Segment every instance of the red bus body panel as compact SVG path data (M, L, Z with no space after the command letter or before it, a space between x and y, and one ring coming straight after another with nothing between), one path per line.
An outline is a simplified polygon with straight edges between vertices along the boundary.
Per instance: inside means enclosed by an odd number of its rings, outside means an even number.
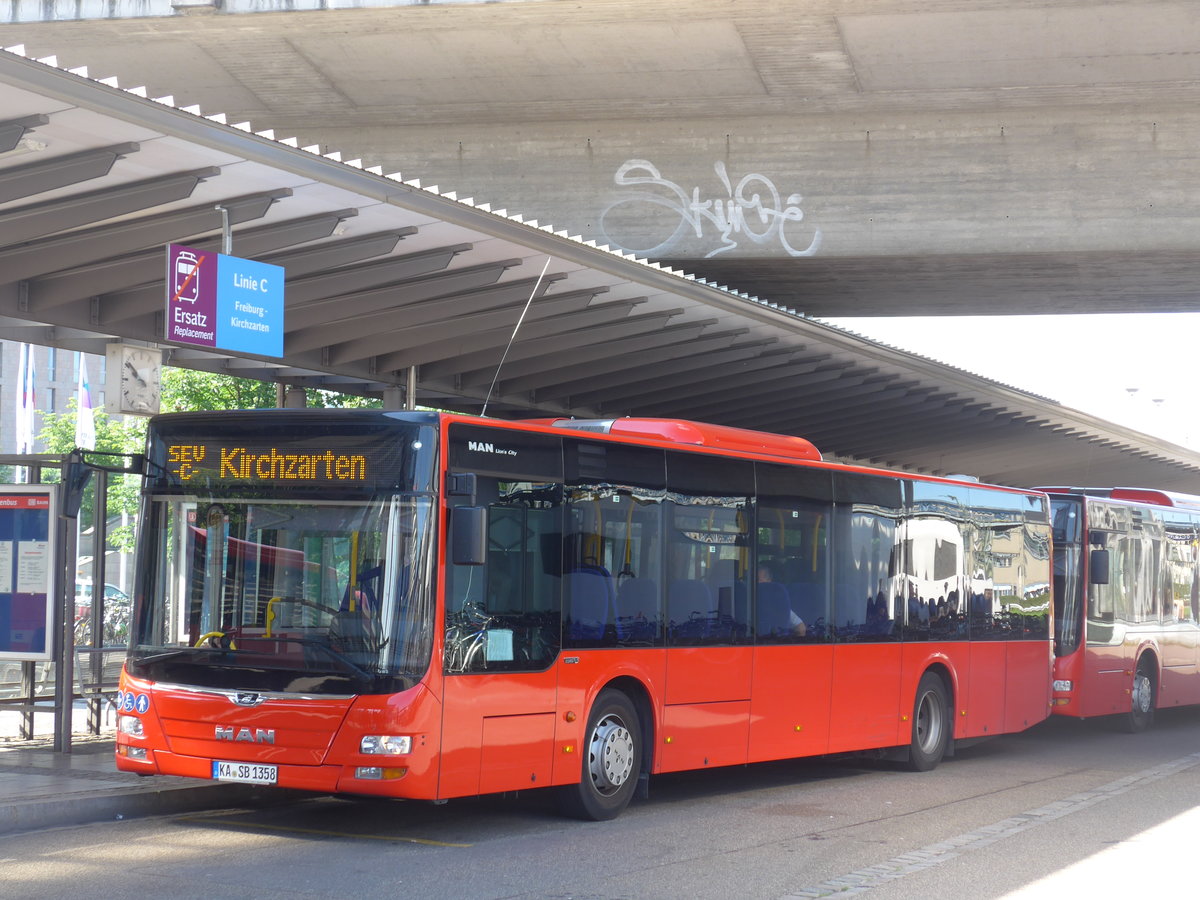
M220 692L155 684L122 675L122 694L147 695L143 740L118 733L118 769L146 773L213 778L213 759L277 764L279 786L324 792L343 791L422 799L442 799L579 782L589 710L604 687L617 684L641 703L652 724L645 736L651 772L660 773L821 754L905 746L911 741L914 696L921 677L933 668L947 679L956 738L978 737L1026 728L1049 715L1049 642L848 642L787 645L563 649L544 672L443 674L443 636L434 640L431 667L419 686L387 696L269 698L259 707L241 708ZM764 443L737 429L709 429L711 441L742 458L790 456L817 461L820 455L799 437ZM413 751L395 762L360 753L362 734L413 735ZM628 424L624 432L646 446L695 439L684 422L664 437ZM402 767L403 775L378 781L355 778L356 767ZM217 728L248 729L248 741L217 739ZM447 456L447 424L479 420L449 415L442 418L442 460ZM439 579L435 623L445 621L445 579ZM123 753L130 746L150 749L144 762ZM524 428L561 435L563 429L539 423ZM445 540L439 540L437 566L445 571ZM258 731L275 733L273 743L253 740ZM831 463L809 462L817 467L848 469ZM443 497L443 538L449 519Z

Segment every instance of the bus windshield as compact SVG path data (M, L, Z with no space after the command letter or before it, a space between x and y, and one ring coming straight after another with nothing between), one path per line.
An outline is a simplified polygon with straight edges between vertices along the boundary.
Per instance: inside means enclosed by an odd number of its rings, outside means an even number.
M432 432L382 417L352 416L339 431L316 431L301 417L268 436L255 430L259 423L232 415L226 420L166 417L152 424L149 445L150 467L139 551L138 605L129 659L130 674L165 682L238 691L341 695L396 692L415 685L429 667L433 641L434 497L430 484Z
M353 502L264 501L241 498L154 497L150 502L154 534L144 547L153 557L153 595L161 598L138 619L132 659L136 667L154 669L153 677L193 684L315 693L375 692L386 681L419 679L428 665L432 645L431 524L432 501L427 497L392 496ZM230 668L237 670L236 685L230 683Z
M1054 560L1053 588L1055 627L1055 652L1059 657L1068 655L1078 650L1081 634L1083 591L1081 580L1081 552L1082 504L1077 500L1052 499L1051 505L1053 526Z

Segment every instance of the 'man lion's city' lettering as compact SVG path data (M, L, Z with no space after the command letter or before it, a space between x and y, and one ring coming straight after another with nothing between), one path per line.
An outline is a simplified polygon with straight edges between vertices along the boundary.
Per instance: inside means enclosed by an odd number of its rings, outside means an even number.
M219 478L248 479L362 481L366 479L366 456L338 454L330 450L320 453L301 454L293 453L280 453L274 448L264 453L250 453L244 448L221 448Z

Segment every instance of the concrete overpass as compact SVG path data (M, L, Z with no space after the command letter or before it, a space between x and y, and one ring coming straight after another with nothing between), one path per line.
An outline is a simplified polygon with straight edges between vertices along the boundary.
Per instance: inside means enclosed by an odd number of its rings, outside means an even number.
M17 55L0 54L0 212L0 337L98 353L116 338L158 348L170 364L297 385L318 386L453 409L502 415L669 416L806 435L829 456L939 474L964 472L1002 483L1144 484L1195 492L1200 479L1200 454L1097 419L1054 402L834 328L776 304L590 244L575 236L468 199L240 128ZM220 208L232 221L235 252L284 267L288 280L283 359L169 344L164 338L167 302L164 243L177 241L205 252L219 247ZM507 350L515 322L524 317L518 342ZM5 390L2 407L11 411L13 392Z
M1200 97L1200 7L1186 2L1059 3L1022 0L748 0L737 2L619 0L364 4L332 10L316 0L131 0L115 3L12 3L1 13L0 41L132 84L289 136L528 214L589 238L637 251L816 316L917 314L1196 310Z

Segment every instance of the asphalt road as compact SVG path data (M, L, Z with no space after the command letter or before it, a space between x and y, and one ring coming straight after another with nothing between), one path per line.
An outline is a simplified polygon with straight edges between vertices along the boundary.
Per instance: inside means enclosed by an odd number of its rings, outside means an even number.
M297 897L608 898L867 896L871 899L1129 897L1149 889L1188 897L1200 829L1200 710L1162 712L1153 732L1123 735L1104 722L1051 721L1020 735L1001 737L965 750L930 774L907 773L887 763L845 759L799 761L655 778L649 801L638 801L613 823L585 823L562 819L544 793L459 801L441 805L317 798L261 809L236 809L12 835L0 845L0 895L17 898L293 898Z

